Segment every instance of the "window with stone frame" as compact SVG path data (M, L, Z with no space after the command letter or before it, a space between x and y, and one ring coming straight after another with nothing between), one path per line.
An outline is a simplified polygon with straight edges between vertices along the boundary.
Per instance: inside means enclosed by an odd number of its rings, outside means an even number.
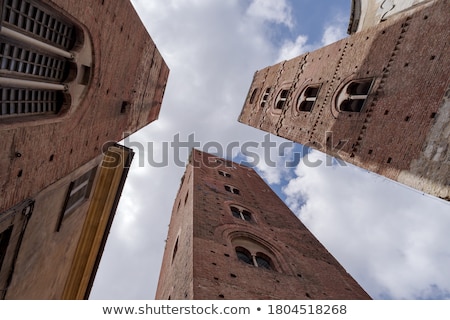
M235 250L238 260L250 265L260 268L263 268L268 270L272 270L274 269L273 264L271 260L268 256L261 252L258 252L252 253L244 247L239 246L235 248Z
M221 170L218 171L219 175L220 175L224 177L230 178L231 176L231 174L225 171Z
M232 215L236 218L238 218L245 221L252 221L252 214L247 210L241 207L235 206L230 206L230 208Z
M268 89L267 87L262 97L260 104L261 108L265 107L266 104L268 100L271 89L270 86Z
M368 79L360 79L351 81L345 85L338 96L337 100L337 104L340 111L349 112L360 112L363 108L370 93L373 83L373 77Z
M233 194L240 195L240 193L239 189L236 188L232 186L228 185L224 185L225 190Z
M81 32L70 20L40 1L34 0L1 0L0 53L0 119L20 116L54 114L58 114L63 107L70 106L72 99L68 85L78 72L82 86L87 84L82 82L90 77L90 63L83 62L79 67L73 51L77 43L78 50L83 46L79 45L82 41ZM82 55L86 58L90 55Z
M314 85L310 85L305 88L299 96L297 100L297 109L298 111L307 112L311 112L316 102L320 89L321 85L320 84L316 84Z
M90 196L97 167L94 167L76 179L72 181L69 185L68 190L61 214L58 220L56 231L59 231L64 217L68 215L74 211L79 207L86 201L88 200Z
M281 90L277 97L275 104L275 109L279 110L283 109L289 96L289 90L285 89Z

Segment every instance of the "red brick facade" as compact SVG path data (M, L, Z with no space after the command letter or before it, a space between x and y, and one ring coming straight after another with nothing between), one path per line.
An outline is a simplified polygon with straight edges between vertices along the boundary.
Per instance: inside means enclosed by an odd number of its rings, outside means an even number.
M86 299L90 291L132 158L132 151L114 144L158 118L169 72L165 62L131 4L129 0L99 1L30 0L14 1L0 1L2 16L0 34L2 67L0 71L1 108L0 119L0 299ZM35 96L2 94L15 90L43 92L42 88L26 87L31 83L35 86L55 85L58 89L51 89L64 97L62 107L50 112L39 112L22 107L31 101L37 105ZM74 26L74 44L65 51L38 33L25 28L38 25L54 36L58 24L51 21ZM63 56L69 75L57 83L47 75L31 73L29 69L50 68L49 60L35 58L39 55L48 57ZM16 56L6 46L38 52L34 55ZM9 60L33 67L20 70L9 70L5 65L13 65ZM16 21L26 21L26 27ZM10 108L14 103L21 107ZM14 31L21 36L15 38Z
M238 121L341 158L351 163L444 199L450 199L450 170L449 155L450 101L449 88L450 54L447 43L450 33L448 26L450 8L449 1L435 1L406 12L400 13L381 23L328 46L256 72L241 114ZM338 100L345 86L353 80L363 80L372 81L371 87L360 112L340 111ZM312 111L300 111L297 106L298 98L310 84L320 87ZM283 89L290 92L282 109L275 108ZM262 108L261 103L268 87L270 91Z
M63 15L78 25L85 33L84 40L92 39L92 64L89 83L79 105L53 117L27 117L0 119L0 130L2 138L0 142L0 184L0 212L31 196L101 154L103 145L110 141L119 141L125 136L143 127L157 118L159 113L169 70L162 57L131 4L128 0L111 1L69 1L56 0L52 1L39 1L39 3L49 4L53 11Z
M156 299L371 299L366 293L275 194L253 169L220 159L209 154L194 150L175 201L156 295ZM262 267L264 261L258 260L259 266L243 262L238 258L237 251L241 247L249 250L256 260L260 257L270 262L270 269ZM247 213L247 217L233 215L232 207L239 208Z

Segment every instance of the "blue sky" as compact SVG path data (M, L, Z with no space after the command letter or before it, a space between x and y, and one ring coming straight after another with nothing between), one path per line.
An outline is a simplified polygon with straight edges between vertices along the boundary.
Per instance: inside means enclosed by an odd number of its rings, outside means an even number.
M141 144L142 148L134 148L137 153L130 171L90 299L153 299L158 278L172 207L185 167L174 164L174 151L170 147L166 155L163 146L174 141L176 136L186 142L191 134L205 151L215 152L207 146L220 144L224 149L232 143L256 142L261 145L266 133L236 122L255 71L280 61L320 47L345 37L350 11L350 0L333 1L243 0L156 0L152 1L134 0L133 3L171 70L159 120L134 134L125 144L129 146ZM448 232L450 224L450 208L449 204L350 165L341 165L335 161L328 165L326 155L311 150L294 168L285 168L286 159L278 155L278 148L272 148L270 156L278 166L270 166L261 161L255 168L296 214L347 270L374 299L450 299L450 236ZM163 167L151 166L148 157L168 160L168 165ZM278 146L286 141L276 137L270 137ZM187 159L188 152L187 148L180 153L180 159ZM308 161L324 163L316 167L308 165ZM255 152L262 156L265 151L256 147ZM234 157L243 158L235 148ZM302 150L298 145L293 151Z

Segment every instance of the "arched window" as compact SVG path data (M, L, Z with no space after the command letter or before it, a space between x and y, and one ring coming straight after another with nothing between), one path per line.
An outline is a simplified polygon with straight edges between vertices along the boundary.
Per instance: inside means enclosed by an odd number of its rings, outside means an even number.
M255 265L259 267L264 268L269 270L272 269L272 263L270 258L266 255L260 252L257 252L255 256Z
M231 206L230 208L233 216L237 218L241 219L245 221L250 221L252 220L252 216L250 212L249 211L239 207L235 206Z
M318 85L311 85L305 88L299 96L297 100L297 107L298 111L308 112L312 112L311 111L316 101L320 88L320 84L316 84Z
M220 175L224 177L230 178L231 176L231 174L227 172L220 170L218 171L219 175Z
M271 260L268 256L263 253L259 252L254 253L254 254L245 248L240 246L235 248L236 253L238 260L253 266L270 270L274 269L273 264Z
M275 109L282 110L285 105L289 95L289 90L285 89L281 90L277 97L275 105Z
M239 195L240 193L239 189L236 188L229 185L225 185L224 187L226 191L227 191L234 194Z
M244 263L253 265L253 259L249 251L246 249L242 247L236 247L235 249L238 259Z
M261 107L265 107L266 104L269 97L269 95L271 90L270 86L269 88L266 88L266 89L263 96L262 97L260 105Z
M252 104L254 103L254 100L258 92L258 88L255 88L252 93L250 98L249 103Z
M263 269L270 270L277 270L275 260L275 256L271 250L261 242L257 240L255 236L250 234L241 234L231 240L233 246L238 260L246 264Z
M82 62L76 60L73 50L76 46L78 51L87 49L80 43L87 42L82 31L72 22L50 8L37 1L27 0L3 0L0 34L0 118L24 115L49 114L57 114L63 107L70 106L74 97L71 97L70 83L76 80L76 85L86 86L90 77L91 53L83 55ZM77 92L84 91L77 88Z
M337 98L337 104L339 111L352 112L360 112L364 106L367 98L370 92L372 86L373 80L371 77L370 79L366 79L354 80L345 85L341 91Z

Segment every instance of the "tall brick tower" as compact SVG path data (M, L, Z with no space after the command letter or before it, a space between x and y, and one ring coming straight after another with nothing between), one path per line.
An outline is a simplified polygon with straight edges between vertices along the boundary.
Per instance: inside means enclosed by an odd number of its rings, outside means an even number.
M100 1L32 0L2 0L0 4L0 283L0 299L85 299L89 296L133 155L133 151L117 144L123 138L149 124L158 118L169 72L169 68L129 0Z
M253 169L227 161L197 150L193 150L177 196L174 205L155 299L371 299L368 295L274 193Z
M450 54L448 40L450 36L450 1L440 1L422 1L417 5L390 15L382 14L380 22L359 27L355 21L362 21L362 15L372 22L377 15L352 14L349 31L353 34L342 40L317 50L263 69L256 72L238 121L316 149L392 179L443 199L450 200L450 92L449 88ZM355 11L356 6L360 1L353 1ZM362 1L372 4L376 1Z

